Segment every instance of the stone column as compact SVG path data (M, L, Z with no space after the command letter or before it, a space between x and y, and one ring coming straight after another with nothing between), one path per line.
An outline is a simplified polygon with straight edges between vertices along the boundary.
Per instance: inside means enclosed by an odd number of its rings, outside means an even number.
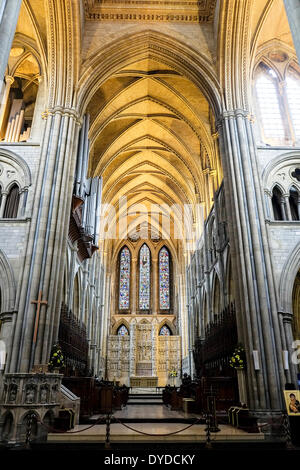
M160 309L159 304L159 283L158 264L158 260L156 259L152 259L152 271L153 269L152 275L153 281L152 286L153 286L151 294L152 298L152 313L158 314L156 313L158 313Z
M289 200L289 194L284 194L283 196L285 208L286 210L286 219L291 221L292 220L292 216L291 211Z
M28 187L25 187L20 190L20 198L18 212L17 217L23 217L25 214L26 205L28 194Z
M78 244L76 240L74 244L74 245L71 246L71 263L69 277L69 285L68 300L67 304L68 304L69 309L74 310L72 309L73 303L74 284L75 274L75 266L77 255L78 248Z
M0 209L0 218L3 218L4 211L5 207L8 194L8 192L7 191L3 191L2 194Z
M13 335L13 344L16 345L11 357L10 372L18 371L27 372L34 363L48 363L52 343L57 340L60 315L61 290L67 244L68 223L70 211L79 127L77 117L73 109L56 107L48 113L40 156L40 164L35 192L35 201L29 233L27 250L17 300L18 315ZM47 309L42 306L40 315L36 348L33 347L32 339L35 325L36 307L30 302L37 299L39 291L43 291L43 299L48 301Z
M132 258L131 269L132 270L131 277L131 298L130 302L131 308L131 313L135 315L138 309L138 285L139 285L137 277L137 260L136 258Z
M152 359L152 376L156 377L157 375L157 328L156 323L152 323L151 337L152 341L152 355L151 353Z
M224 185L229 222L228 226L233 266L236 284L236 297L238 333L240 341L244 343L247 354L247 367L250 408L257 410L279 410L283 408L282 393L285 382L282 358L282 345L278 317L277 307L267 233L264 219L263 200L258 171L256 149L254 142L252 126L247 112L239 109L232 111L224 112L219 124L219 129L221 134L222 156L224 171ZM259 350L260 362L261 366L260 370L254 370L252 350Z
M130 359L129 370L129 378L136 375L136 322L132 321L130 325L130 353L129 357Z
M188 326L187 324L188 332L188 351L189 369L189 373L193 378L193 353L192 336L192 332L191 330L192 326L192 322L190 309L190 305L188 304L186 305L188 314L187 313Z
M34 142L39 142L40 140L41 127L43 123L42 118L43 113L44 109L45 96L46 84L43 76L38 76L38 90L34 107L34 111L29 140L27 141Z
M299 0L284 0L285 7L291 32L299 63L300 63L300 4Z
M10 52L16 28L18 20L22 0L6 0L3 10L3 12L0 24L0 42L1 46L0 53L0 81L3 79L7 65Z
M5 88L2 100L0 114L0 132L1 132L5 115L7 107L8 99L11 86L14 81L14 77L7 75L5 78ZM5 133L3 130L3 137Z
M83 272L82 281L82 289L81 296L80 315L80 321L85 324L85 313L86 297L87 291L88 275L89 271L88 270L88 261L87 259L83 261L82 266L82 274Z
M0 315L1 326L0 331L0 341L3 341L5 344L7 354L6 363L6 369L7 367L7 363L9 359L9 352L11 349L12 328L14 312L2 312Z
M265 198L267 214L267 218L274 220L274 214L272 202L272 192L266 190L264 191L265 195Z
M280 312L282 320L284 333L284 349L288 351L289 364L289 368L286 372L286 381L294 383L297 388L297 374L298 370L297 365L293 364L291 359L294 352L292 346L294 339L294 337L292 329L293 315L289 313Z

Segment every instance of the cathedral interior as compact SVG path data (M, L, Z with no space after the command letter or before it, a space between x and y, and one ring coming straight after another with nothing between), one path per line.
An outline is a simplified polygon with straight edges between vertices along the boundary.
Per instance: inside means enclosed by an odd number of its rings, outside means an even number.
M216 412L225 430L231 427L275 442L284 419L290 419L291 433L300 435L299 349L300 331L300 0L46 0L0 0L0 444L13 447L25 441L29 414L36 442L51 440L53 426L63 429L66 409L74 422L69 431L110 410L120 410L128 420L138 398L150 406L158 397L165 412L197 416ZM291 389L298 405L288 404ZM212 394L214 410L207 405ZM240 411L240 421L231 417Z

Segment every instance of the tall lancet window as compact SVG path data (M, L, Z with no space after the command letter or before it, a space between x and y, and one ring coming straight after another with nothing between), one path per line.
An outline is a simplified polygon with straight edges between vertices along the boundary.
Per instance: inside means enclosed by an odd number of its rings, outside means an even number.
M160 310L170 310L170 265L169 252L164 246L159 253L159 292Z
M119 310L128 310L130 307L130 260L131 262L130 256L130 252L128 248L124 247L120 253L120 271L119 294Z
M290 72L286 79L286 88L288 100L288 103L292 120L293 129L295 137L295 141L300 139L300 82L299 77L294 74Z
M150 310L150 275L151 271L150 260L150 251L147 245L145 244L140 248L139 261L139 310Z
M279 99L278 80L276 73L274 71L263 64L261 64L257 73L256 86L256 90L264 134L266 139L283 140L285 136L285 131L283 123Z

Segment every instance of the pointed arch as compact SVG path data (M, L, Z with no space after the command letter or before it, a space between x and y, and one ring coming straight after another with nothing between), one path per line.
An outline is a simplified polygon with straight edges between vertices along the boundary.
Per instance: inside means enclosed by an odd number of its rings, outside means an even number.
M166 318L165 318L159 323L158 328L158 335L160 335L161 328L162 329L165 325L170 331L171 335L176 335L176 329L174 325L171 321Z
M295 185L290 186L289 195L289 201L290 209L292 220L300 220L300 194L298 188L297 189Z
M1 301L0 312L12 312L14 308L15 300L16 288L14 276L11 266L5 254L0 250L0 281Z
M255 90L258 108L258 112L262 126L263 139L268 143L271 138L271 141L282 141L285 137L285 131L282 114L279 97L279 78L275 70L267 65L262 61L258 66L255 72Z
M218 273L215 273L213 287L213 291L212 289L213 295L212 294L213 304L213 313L214 315L218 315L221 311L221 286L219 278L217 274Z
M160 328L159 332L159 336L171 336L172 334L172 332L166 323Z
M126 319L122 318L120 320L115 323L112 329L112 334L117 336L119 328L123 325L125 326L129 333L130 331L130 326Z
M129 336L129 331L128 329L124 324L123 322L118 328L117 331L117 335L120 336Z
M20 197L20 189L17 183L15 183L10 186L9 193L8 193L5 205L3 214L3 218L17 218L19 209Z
M97 51L93 56L88 58L83 65L83 71L78 88L79 89L78 98L82 112L84 112L85 108L99 86L99 82L104 81L113 73L135 61L150 57L155 60L158 60L167 65L171 65L180 73L184 74L194 83L198 86L205 95L214 110L217 116L221 109L221 91L215 70L212 65L208 62L206 57L177 40L165 34L152 30L148 30L134 34L125 35L121 38L112 42L107 46Z
M283 196L282 192L277 184L273 187L272 195L272 199L271 199L273 211L274 219L277 220L285 220L285 214L284 207Z
M78 272L75 276L74 282L73 299L73 314L78 318L79 318L80 312L80 287L79 276Z
M288 256L283 268L282 271L279 283L279 305L280 311L291 314L293 313L292 298L293 288L295 279L300 268L300 243L294 248L294 249Z

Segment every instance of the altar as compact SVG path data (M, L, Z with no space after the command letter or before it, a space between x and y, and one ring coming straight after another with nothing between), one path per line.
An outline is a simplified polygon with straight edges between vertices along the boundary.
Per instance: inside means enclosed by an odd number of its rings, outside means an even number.
M130 387L149 388L157 387L158 385L158 377L152 377L147 376L143 377L130 377Z

